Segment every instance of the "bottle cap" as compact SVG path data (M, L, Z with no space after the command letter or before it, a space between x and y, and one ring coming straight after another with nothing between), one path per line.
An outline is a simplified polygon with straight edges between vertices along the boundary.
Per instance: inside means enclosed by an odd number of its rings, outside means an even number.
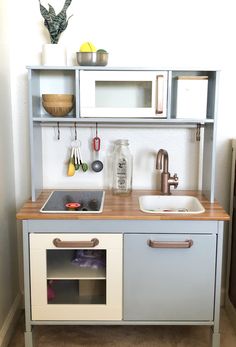
M118 139L120 140L116 140L115 144L116 142L116 144L120 145L124 144L122 145L129 145L129 140L125 139Z

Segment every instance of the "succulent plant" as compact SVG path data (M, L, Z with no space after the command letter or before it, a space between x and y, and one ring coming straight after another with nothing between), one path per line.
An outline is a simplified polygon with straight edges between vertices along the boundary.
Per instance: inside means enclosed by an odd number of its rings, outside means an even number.
M71 17L71 15L67 20L66 12L72 1L73 0L65 0L64 6L63 7L59 14L56 15L54 8L49 4L48 3L49 9L48 11L41 3L40 0L39 0L41 16L42 15L44 19L44 24L48 30L49 31L50 39L52 44L57 44L59 40L60 34L67 28L68 22Z

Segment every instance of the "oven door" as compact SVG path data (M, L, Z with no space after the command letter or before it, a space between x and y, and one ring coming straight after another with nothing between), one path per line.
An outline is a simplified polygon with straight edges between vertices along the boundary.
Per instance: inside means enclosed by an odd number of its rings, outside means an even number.
M33 233L30 236L30 265L31 287L32 320L122 320L122 234L97 234L69 233L55 234Z
M88 71L80 70L80 117L119 117L153 118L166 118L167 90L167 71Z

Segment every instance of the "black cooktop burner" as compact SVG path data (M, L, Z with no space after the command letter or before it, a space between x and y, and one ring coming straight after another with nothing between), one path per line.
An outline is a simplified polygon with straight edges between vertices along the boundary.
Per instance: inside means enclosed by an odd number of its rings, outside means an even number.
M75 190L69 191L62 190L58 191L53 191L46 202L41 209L40 212L47 213L101 213L103 208L104 199L105 193L104 191L89 191Z

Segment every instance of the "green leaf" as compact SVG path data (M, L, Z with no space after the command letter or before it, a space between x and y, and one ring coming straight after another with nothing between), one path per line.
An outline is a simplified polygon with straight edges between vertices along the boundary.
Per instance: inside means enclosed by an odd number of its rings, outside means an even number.
M54 8L49 4L48 3L49 7L49 13L52 20L56 17L56 14Z
M66 20L66 11L67 9L70 5L72 1L73 0L66 0L64 5L61 11L58 15L58 16L62 18L65 17Z
M66 11L67 9L70 5L72 1L73 0L66 0L64 5L62 11Z
M67 28L68 22L67 21L62 23L61 24L59 30L60 34L61 33Z
M50 20L50 16L48 11L43 5L42 6L40 2L40 10L41 14L45 20L51 21Z

